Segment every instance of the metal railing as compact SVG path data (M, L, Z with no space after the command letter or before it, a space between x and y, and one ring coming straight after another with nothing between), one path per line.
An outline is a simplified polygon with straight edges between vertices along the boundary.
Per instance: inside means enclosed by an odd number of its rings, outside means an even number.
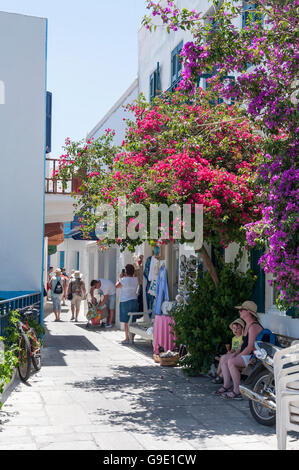
M73 190L73 180L71 180L67 183L67 187L65 189L63 188L62 181L56 178L55 175L59 168L59 164L60 160L56 159L46 158L46 177L45 192L48 194L71 194Z
M6 328L8 324L9 316L11 311L16 310L23 310L34 305L39 307L40 312L41 298L41 292L35 292L29 294L23 295L9 299L3 300L0 301L0 336L4 336Z

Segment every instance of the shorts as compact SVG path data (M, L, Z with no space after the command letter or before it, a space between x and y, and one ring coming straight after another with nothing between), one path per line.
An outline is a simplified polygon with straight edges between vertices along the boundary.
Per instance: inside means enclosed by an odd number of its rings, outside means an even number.
M114 295L109 295L107 300L106 303L108 310L115 310L116 302L116 294L112 294Z
M130 317L129 317L128 313L131 312L139 312L139 308L138 301L137 299L133 299L128 301L122 302L120 302L120 322L124 323L128 323ZM138 317L139 316L134 316L132 321L135 322Z
M80 309L80 305L82 300L82 297L81 296L77 294L73 294L71 302L72 307L73 306L75 306L76 310L79 310Z
M62 294L57 294L53 293L51 297L52 298L53 306L53 310L56 311L61 311L61 304Z
M245 364L245 368L246 367L249 365L251 357L251 355L243 355L241 356Z

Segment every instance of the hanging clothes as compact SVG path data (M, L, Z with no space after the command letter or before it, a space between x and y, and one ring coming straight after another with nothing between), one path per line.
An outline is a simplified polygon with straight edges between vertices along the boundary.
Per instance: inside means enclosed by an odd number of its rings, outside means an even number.
M157 315L161 315L162 311L161 312L162 304L165 301L169 301L169 295L167 277L167 271L165 265L163 264L159 270L158 275L156 287L156 295L155 310L155 314Z
M149 291L150 294L155 297L156 295L156 288L159 270L160 264L160 260L153 256L151 260L150 270L149 275L149 281L151 282L150 286Z
M149 279L149 275L151 262L152 256L148 257L145 263L145 265L143 275L146 280L145 292L146 296L146 301L148 310L151 310L153 306L154 297L149 293L149 290L151 283Z

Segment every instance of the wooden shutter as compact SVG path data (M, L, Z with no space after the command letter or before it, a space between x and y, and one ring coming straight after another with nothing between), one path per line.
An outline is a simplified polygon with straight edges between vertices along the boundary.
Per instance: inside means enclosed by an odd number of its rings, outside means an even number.
M50 153L51 151L51 140L52 120L52 93L48 92L46 94L46 153Z
M257 304L258 308L258 312L265 312L265 272L261 267L258 262L261 256L264 254L264 250L252 249L251 252L251 258L250 262L252 270L257 277L257 279L252 295L251 299Z

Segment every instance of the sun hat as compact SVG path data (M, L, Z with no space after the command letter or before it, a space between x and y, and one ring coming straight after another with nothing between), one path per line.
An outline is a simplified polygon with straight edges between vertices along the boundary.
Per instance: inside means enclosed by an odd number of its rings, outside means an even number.
M57 275L61 275L61 270L62 269L58 268L55 270L55 274Z
M80 271L75 271L74 274L75 279L76 278L80 278L81 276L81 275Z
M251 314L258 318L257 310L257 306L255 302L247 300L248 301L243 302L241 306L236 306L235 308L239 310L244 309L244 310L248 310Z
M232 322L229 326L229 327L232 331L233 324L237 324L236 323L240 325L241 325L242 329L246 328L245 327L245 322L240 318L238 318Z

